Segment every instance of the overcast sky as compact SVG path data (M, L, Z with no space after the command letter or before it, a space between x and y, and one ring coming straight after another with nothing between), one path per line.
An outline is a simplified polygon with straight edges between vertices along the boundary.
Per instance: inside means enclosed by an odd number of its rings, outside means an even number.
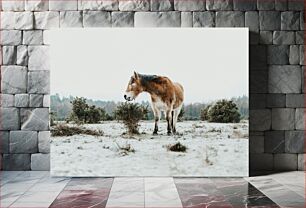
M152 28L140 29L132 28L128 29L120 28L97 28L87 29L81 28L79 29L54 29L50 35L51 41L51 93L66 96L71 95L103 100L124 101L123 96L129 80L134 70L142 74L153 74L167 76L173 81L181 83L185 90L185 103L196 102L205 102L217 99L248 95L248 30L244 28L175 28ZM150 96L145 93L135 100L138 101L147 100Z

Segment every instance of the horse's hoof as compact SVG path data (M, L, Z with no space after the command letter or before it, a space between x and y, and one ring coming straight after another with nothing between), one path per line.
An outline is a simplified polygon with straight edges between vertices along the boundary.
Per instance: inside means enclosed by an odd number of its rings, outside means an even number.
M159 134L157 132L153 132L154 137L155 136Z
M171 132L167 132L168 137L169 136L172 136L172 133Z

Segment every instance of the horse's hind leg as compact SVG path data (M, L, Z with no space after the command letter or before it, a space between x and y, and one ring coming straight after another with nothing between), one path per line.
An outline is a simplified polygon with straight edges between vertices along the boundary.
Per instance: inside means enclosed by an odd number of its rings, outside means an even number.
M167 127L167 134L170 135L172 134L172 110L168 110L166 113Z
M173 119L172 117L173 122L172 126L173 130L173 133L176 134L176 124L178 119L179 113L180 115L181 107L183 106L181 106L179 107L173 111Z

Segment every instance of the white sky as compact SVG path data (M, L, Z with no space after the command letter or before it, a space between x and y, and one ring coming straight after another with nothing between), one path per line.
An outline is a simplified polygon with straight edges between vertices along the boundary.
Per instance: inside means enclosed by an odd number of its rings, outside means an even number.
M130 28L92 28L88 29L81 28L77 29L53 29L50 34L51 50L51 93L66 96L70 95L105 100L124 101L123 96L129 80L134 70L142 74L152 74L168 76L173 81L181 83L185 90L185 103L196 102L204 102L224 98L230 98L236 96L248 95L248 30L244 28ZM137 98L136 101L148 100L149 96L145 93Z

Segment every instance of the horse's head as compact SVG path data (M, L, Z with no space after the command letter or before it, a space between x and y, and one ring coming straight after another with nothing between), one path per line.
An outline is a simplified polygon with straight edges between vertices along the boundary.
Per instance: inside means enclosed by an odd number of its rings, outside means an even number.
M138 73L136 72L135 71L132 77L131 75L131 77L128 84L126 91L124 95L124 97L127 101L131 101L135 99L143 90L143 86L142 88L140 77Z

